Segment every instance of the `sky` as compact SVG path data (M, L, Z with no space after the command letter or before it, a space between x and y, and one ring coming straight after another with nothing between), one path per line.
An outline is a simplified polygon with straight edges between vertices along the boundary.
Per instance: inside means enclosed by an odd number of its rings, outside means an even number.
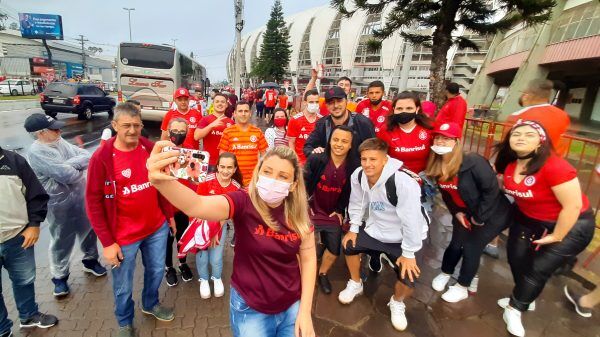
M134 42L161 43L172 44L174 39L177 48L188 54L193 51L198 61L207 68L208 75L213 83L227 78L225 64L227 55L234 43L234 19L233 0L53 0L0 0L0 8L8 13L11 17L8 22L16 21L18 12L57 14L62 16L65 41L75 44L79 34L84 35L90 45L102 48L105 55L116 55L118 43L129 41L128 14L122 7L135 8L131 13L132 36ZM242 34L248 33L266 24L274 0L245 0L244 9L245 28ZM329 4L329 0L282 0L284 15L289 15L315 7Z

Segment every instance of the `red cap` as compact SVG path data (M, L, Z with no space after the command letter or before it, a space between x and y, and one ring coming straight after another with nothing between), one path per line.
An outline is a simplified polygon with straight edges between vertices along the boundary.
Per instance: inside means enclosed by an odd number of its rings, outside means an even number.
M461 138L462 134L462 131L458 125L458 124L451 122L447 122L449 123L443 123L436 126L433 132L435 134L440 134L447 137L454 138Z
M178 88L173 95L173 98L176 99L180 97L190 97L189 91L185 88Z

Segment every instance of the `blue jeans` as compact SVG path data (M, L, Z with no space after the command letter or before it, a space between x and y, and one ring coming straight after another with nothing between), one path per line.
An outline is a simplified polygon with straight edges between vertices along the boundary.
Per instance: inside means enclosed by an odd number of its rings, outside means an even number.
M165 265L166 245L169 228L168 228L166 221L156 232L142 240L128 245L121 246L121 248L124 258L119 267L112 269L113 281L113 291L115 299L115 314L120 327L132 324L134 315L134 302L132 297L134 274L138 249L141 251L144 270L144 282L142 294L142 309L146 310L150 310L156 306L159 302L159 295L158 291L163 278Z
M36 275L36 270L34 252L34 248L23 249L21 246L24 242L24 238L21 234L0 244L0 268L4 267L7 271L12 283L13 294L19 314L20 321L26 320L38 313L38 306L35 300L35 296L34 283ZM12 321L8 319L8 313L4 301L1 287L0 290L0 334L10 331L12 327Z
M200 279L207 280L211 279L210 278L208 269L209 261L211 266L212 276L217 279L220 279L222 274L223 260L223 251L226 244L227 227L227 223L224 223L223 225L221 238L220 243L217 247L206 249L208 250L199 251L196 255L196 262L198 274Z
M295 323L299 307L300 301L296 302L283 312L271 315L258 312L249 307L244 300L235 289L231 286L230 297L230 321L232 332L234 337L295 337Z

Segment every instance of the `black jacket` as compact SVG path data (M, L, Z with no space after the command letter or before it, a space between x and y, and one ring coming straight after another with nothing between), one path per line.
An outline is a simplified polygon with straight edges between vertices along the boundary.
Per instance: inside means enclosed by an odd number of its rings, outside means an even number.
M323 153L311 155L304 164L304 177L307 193L310 199L312 196L323 172L330 159L328 153ZM360 166L360 162L353 158L352 159L348 157L346 160L346 182L343 187L341 194L336 207L336 212L342 215L344 215L349 202L350 190L350 177L356 168Z
M372 122L366 117L361 114L351 113L345 124L353 130L353 135L352 148L349 153L349 157L355 160L360 157L358 151L358 147L364 140L375 137L375 132ZM329 140L331 132L334 126L331 115L329 115L318 120L313 131L309 136L304 146L303 151L306 157L309 158L315 148L321 147L325 148Z
M49 197L25 158L14 152L4 150L0 147L0 185L2 188L2 197L0 197L0 206L3 210L0 214L0 242L3 242L15 236L28 226L39 227L40 223L44 221L47 214L47 205Z
M476 222L481 223L487 223L504 227L508 224L508 219L511 213L511 205L509 201L500 189L497 181L496 174L487 160L479 154L473 153L465 153L463 159L458 175L458 192L467 207L468 214L473 217ZM449 210L453 215L461 211L456 205L449 194L441 190L442 197Z

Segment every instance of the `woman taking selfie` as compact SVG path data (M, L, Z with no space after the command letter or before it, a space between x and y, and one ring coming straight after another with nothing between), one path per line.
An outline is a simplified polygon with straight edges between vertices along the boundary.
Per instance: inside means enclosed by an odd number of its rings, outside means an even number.
M254 169L252 180L247 191L241 190L228 193L222 196L198 196L165 173L168 166L177 160L177 152L161 152L165 146L173 146L170 142L163 141L156 144L147 163L150 182L176 207L191 217L195 217L212 221L233 220L236 234L236 241L231 282L230 317L233 336L267 336L280 337L297 336L310 337L315 336L311 316L311 310L316 274L316 256L314 235L309 219L307 197L302 174L296 154L289 147L277 147L267 152Z
M445 123L440 125L433 131L434 140L426 171L427 176L437 182L443 199L452 217L453 230L451 240L443 255L441 273L432 280L432 288L439 292L443 291L448 283L458 263L462 258L462 263L457 284L450 287L441 297L447 302L454 303L468 298L469 294L477 291L477 271L479 267L481 255L486 245L506 227L511 219L510 214L510 203L499 188L495 173L486 159L476 153L463 153L460 140L462 131L456 123Z
M505 309L503 317L509 332L516 336L525 336L525 331L521 319L521 313L533 309L534 300L540 295L546 283L556 270L584 250L592 240L595 228L594 219L587 197L582 193L576 169L565 160L554 153L552 144L543 127L535 121L518 121L497 148L498 152L495 166L498 173L504 174L504 191L514 197L516 207L507 245L507 254L515 284L510 298L498 300L498 304Z

